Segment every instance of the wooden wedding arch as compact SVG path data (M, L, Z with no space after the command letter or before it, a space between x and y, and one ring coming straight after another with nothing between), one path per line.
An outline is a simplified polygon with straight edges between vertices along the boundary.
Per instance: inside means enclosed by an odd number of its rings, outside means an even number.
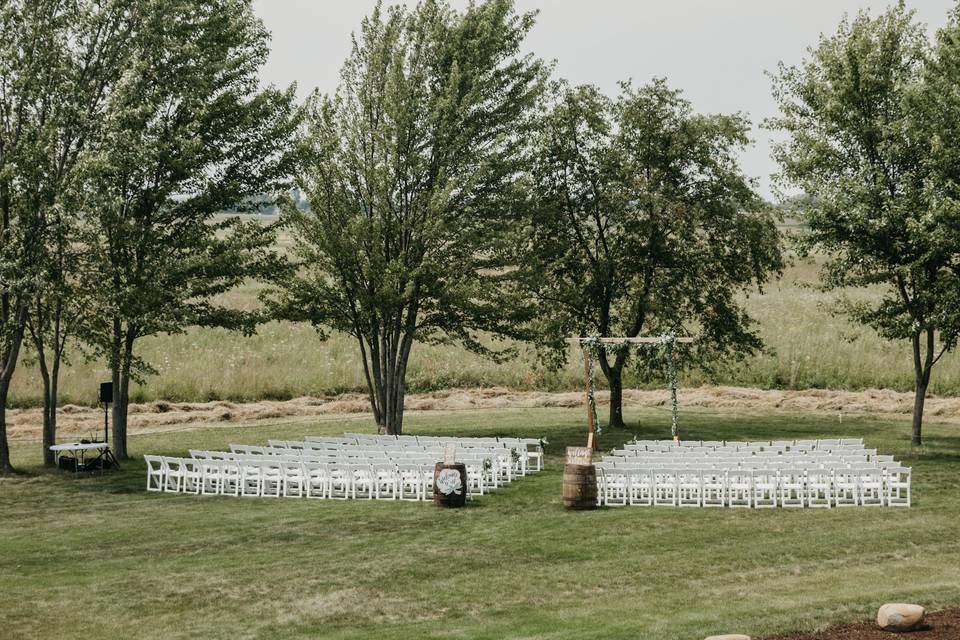
M673 348L675 343L688 344L696 341L693 337L665 334L660 336L608 337L586 336L569 338L568 342L579 345L582 349L587 387L587 414L588 422L587 445L588 449L596 449L599 423L594 395L593 358L599 354L599 347L612 347L616 349L624 349L633 346L661 344L666 351L669 369L672 414L671 431L674 441L679 439L677 419L677 391L675 367L673 361Z

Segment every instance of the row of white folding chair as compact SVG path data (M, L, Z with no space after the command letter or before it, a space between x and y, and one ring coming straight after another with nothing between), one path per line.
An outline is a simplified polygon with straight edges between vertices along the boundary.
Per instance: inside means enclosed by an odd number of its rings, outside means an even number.
M751 454L781 455L790 453L797 454L824 453L858 451L871 451L862 445L844 445L819 447L797 446L771 446L747 445L716 447L673 447L658 445L646 446L627 443L622 446L624 451L682 455L697 453L722 454Z
M822 463L811 461L792 463L783 462L777 463L770 463L765 461L743 462L736 464L718 464L709 461L691 462L645 462L623 461L603 461L615 469L642 469L646 468L661 469L677 468L682 469L697 469L701 468L733 472L743 470L767 468L790 471L794 470L801 471L824 469L829 470L837 470L867 468L883 471L888 468L900 466L899 463L880 463L860 461L844 462L826 462Z
M449 443L453 443L466 449L476 443L485 443L489 444L496 443L516 450L526 456L527 460L534 460L537 464L535 470L540 471L543 465L543 440L536 438L504 437L488 438L453 437L431 436L410 436L416 438L419 443L437 443L445 445Z
M897 463L892 456L886 456L869 460L864 456L843 456L816 458L811 457L783 458L729 458L697 457L675 458L666 456L649 458L624 456L605 456L602 461L620 465L650 464L667 465L706 465L726 467L749 466L840 466L855 464L871 464L877 466L883 466Z
M431 445L452 443L457 444L459 448L469 448L480 445L497 445L515 449L527 458L524 463L524 469L526 473L526 462L532 460L536 462L535 471L542 470L544 453L542 440L534 438L504 437L486 438L456 437L426 436L392 436L365 434L345 433L346 438L355 438L358 444L367 443L396 443L401 444L414 443L422 445L426 444ZM314 438L308 435L307 439Z
M650 449L636 446L632 446L628 443L619 449L613 451L625 455L639 455L643 454L660 455L727 455L731 456L744 455L766 456L789 455L809 455L855 453L864 453L868 455L876 455L878 450L865 448L861 445L854 445L819 448L812 448L796 447L792 448L770 447L740 447L718 448L694 447L667 449L660 447Z
M876 506L910 506L911 469L904 467L892 467L885 471L871 466L841 470L825 469L800 470L756 469L735 470L679 468L613 468L600 463L598 467L599 494L603 503L611 505L696 506L793 507Z
M273 461L325 463L332 464L372 464L391 463L397 465L414 464L434 469L437 462L437 457L418 455L406 455L401 458L381 458L351 457L336 455L324 456L307 452L302 455L261 456L253 454L245 454L196 450L190 450L191 457L198 459L212 459L232 461L248 460L255 462L269 462ZM481 494L488 493L513 480L508 468L505 473L500 473L499 461L477 454L461 456L461 461L465 464L468 482L472 491Z
M498 470L506 481L510 481L514 475L527 475L527 457L521 453L504 446L477 446L475 447L458 449L456 455L457 460L467 459L471 457L482 456L486 458L492 458L498 461ZM434 455L439 459L443 459L446 451L441 447L434 447L427 445L422 445L416 448L404 448L403 452L410 452Z
M643 440L635 439L632 444L667 446L675 447L749 445L782 445L786 446L801 445L809 446L828 445L864 444L863 438L842 438L838 439L805 439L758 441L716 441L684 440L677 442L670 440Z
M431 451L428 447L399 451L394 451L376 448L350 447L327 449L293 449L230 444L231 453L241 455L287 456L291 455L302 456L332 455L339 457L351 457L359 459L396 459L402 455L420 457L426 455L432 455L438 460L442 459L444 452L438 449ZM498 482L511 482L515 472L524 475L526 471L526 461L521 457L511 456L510 450L504 448L490 449L469 449L460 453L459 460L475 459L477 455L491 458L496 462L492 467L492 473L498 474Z
M535 438L500 437L492 438L450 437L430 436L392 436L365 434L346 433L343 439L333 439L342 444L341 440L351 440L358 445L363 442L382 443L398 443L437 444L444 445L450 442L457 444L461 448L470 448L480 445L493 445L504 446L518 450L519 454L524 457L523 464L524 475L528 472L527 463L532 459L536 464L534 471L542 471L544 458L543 441ZM307 445L328 442L331 438L316 436L307 436L302 443ZM291 441L271 441L270 444L283 442L287 443Z
M460 451L457 456L457 460L464 463L468 469L468 473L479 473L479 477L484 477L486 489L491 490L503 484L510 483L516 475L523 475L526 469L524 462L515 463L514 458L507 449L470 449ZM409 450L397 451L370 449L352 449L349 453L362 456L365 452L375 456L384 455L393 460L429 458L436 462L443 459L445 452L441 449L432 449L426 448L422 450ZM478 472L472 467L481 467L482 471Z
M878 455L875 450L839 452L831 454L797 454L791 453L779 454L769 454L762 452L751 454L729 453L716 453L712 454L690 453L683 454L667 453L635 452L628 450L614 450L612 454L603 458L616 460L623 459L648 461L652 460L667 461L712 461L731 463L747 461L790 462L807 460L828 461L875 461L889 462L893 460L893 456L885 455Z
M458 459L480 456L496 458L506 480L511 480L514 474L527 475L527 461L524 456L505 446L479 447L460 449L457 453ZM392 456L400 453L418 455L433 455L442 460L446 451L442 448L423 445L416 445L409 447L405 446L401 449L384 448L377 446L364 447L359 445L354 451L371 451L386 452Z
M432 496L434 465L407 463L400 464L376 463L321 462L302 460L258 460L247 458L232 460L182 458L159 456L144 456L147 463L147 490L212 495L253 496L286 496L339 499L356 498L414 500L424 500ZM467 495L471 496L471 488L483 492L483 484L470 483L468 478Z
M305 436L305 442L312 443L329 443L353 445L359 444L363 441L374 443L420 444L438 445L443 446L448 443L455 443L460 448L467 448L477 446L500 446L504 444L494 437L488 438L430 437L410 436L388 437L358 434L354 436L347 436L343 438L332 438L324 436Z
M525 475L527 470L526 461L522 456L513 456L507 448L483 449L478 448L459 451L457 457L460 462L491 460L488 471L493 477L492 487L511 482L516 474ZM442 460L445 452L441 449L431 449L427 447L397 451L387 449L355 447L320 449L288 450L287 452L293 454L299 453L306 456L351 457L359 459L370 458L384 458L398 460L405 458L430 456L436 461Z

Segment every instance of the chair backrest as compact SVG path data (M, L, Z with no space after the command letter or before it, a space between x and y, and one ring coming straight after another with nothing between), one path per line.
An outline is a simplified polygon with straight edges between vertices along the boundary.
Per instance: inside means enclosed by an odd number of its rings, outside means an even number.
M286 477L295 477L303 475L302 461L280 460L279 463L279 467L282 473Z

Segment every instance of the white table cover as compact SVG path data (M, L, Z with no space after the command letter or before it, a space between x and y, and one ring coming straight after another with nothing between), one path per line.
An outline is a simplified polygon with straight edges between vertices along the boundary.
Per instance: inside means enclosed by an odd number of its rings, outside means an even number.
M103 449L109 446L106 442L92 442L90 443L65 443L48 447L52 451L77 451L95 449Z

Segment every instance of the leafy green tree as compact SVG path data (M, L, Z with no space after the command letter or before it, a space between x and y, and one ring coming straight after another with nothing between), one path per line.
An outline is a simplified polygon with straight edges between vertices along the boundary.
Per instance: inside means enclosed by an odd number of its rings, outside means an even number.
M749 121L739 115L701 115L694 112L689 102L660 79L638 89L625 82L617 99L610 99L592 86L560 87L532 130L528 167L529 211L521 240L520 271L538 314L532 326L545 353L561 359L566 355L564 339L572 335L633 336L671 331L700 336L694 357L705 363L723 356L745 354L762 346L736 296L766 282L771 274L782 272L781 240L774 220L738 167L735 153L748 142ZM631 352L601 348L598 360L611 392L610 425L622 428L622 374Z
M902 3L875 18L864 12L842 22L835 34L823 37L800 67L781 66L772 79L781 115L769 123L789 136L775 149L783 183L809 193L805 215L810 232L801 239L804 251L820 250L829 256L820 276L825 290L883 285L885 294L877 301L841 299L839 308L888 339L911 341L916 386L911 442L920 445L924 402L934 364L955 346L960 325L960 223L957 187L960 167L954 142L960 123L960 102L955 91L960 73L957 14L941 33L934 51L923 29Z
M530 56L519 56L520 44L533 23L532 14L517 15L510 0L491 0L470 5L463 13L454 11L446 3L427 0L409 11L401 7L379 8L364 20L342 71L340 85L334 97L314 97L310 103L309 126L303 141L303 166L297 180L310 206L305 211L288 202L284 216L295 236L296 275L283 283L273 309L279 317L310 322L322 332L340 330L357 339L376 425L385 433L401 434L408 359L415 341L457 340L476 352L495 354L477 339L480 330L509 335L515 328L514 315L504 303L501 235L512 181L518 173L518 133L541 88L545 68Z
M63 207L63 193L104 97L122 47L118 46L130 21L126 3L115 1L91 2L80 0L61 2L18 0L0 4L0 210L3 216L0 237L0 337L0 472L11 471L5 431L5 410L10 381L16 369L26 328L35 314L45 319L29 324L31 331L48 324L45 318L57 265L51 261L50 248L64 245L63 221L68 217ZM54 437L49 386L44 387L44 459L52 461L48 448Z
M275 230L256 221L244 222L235 216L216 218L218 211L233 210L263 193L280 193L293 169L287 149L298 124L298 111L293 105L293 90L259 89L258 72L268 54L268 34L253 12L250 0L185 0L174 2L142 0L136 31L127 44L129 63L111 96L104 115L103 132L88 148L83 161L83 241L85 245L85 286L97 293L91 316L98 319L82 337L110 362L114 387L113 421L114 450L119 459L127 456L126 428L130 381L152 370L135 352L136 341L145 336L181 332L193 324L252 331L258 314L223 305L221 295L252 277L264 276L280 266L272 250Z
M60 371L70 340L76 336L89 305L86 288L79 286L82 267L83 247L78 243L79 221L72 198L77 162L89 140L97 134L106 102L121 74L127 53L125 46L134 24L135 12L125 0L98 2L84 0L60 5L66 14L64 36L60 42L62 82L50 90L53 107L47 119L50 134L46 156L36 158L46 175L45 196L38 214L43 219L43 236L34 254L38 258L26 325L42 382L43 408L42 446L44 463L50 467L56 461L50 446L56 443L56 412Z

